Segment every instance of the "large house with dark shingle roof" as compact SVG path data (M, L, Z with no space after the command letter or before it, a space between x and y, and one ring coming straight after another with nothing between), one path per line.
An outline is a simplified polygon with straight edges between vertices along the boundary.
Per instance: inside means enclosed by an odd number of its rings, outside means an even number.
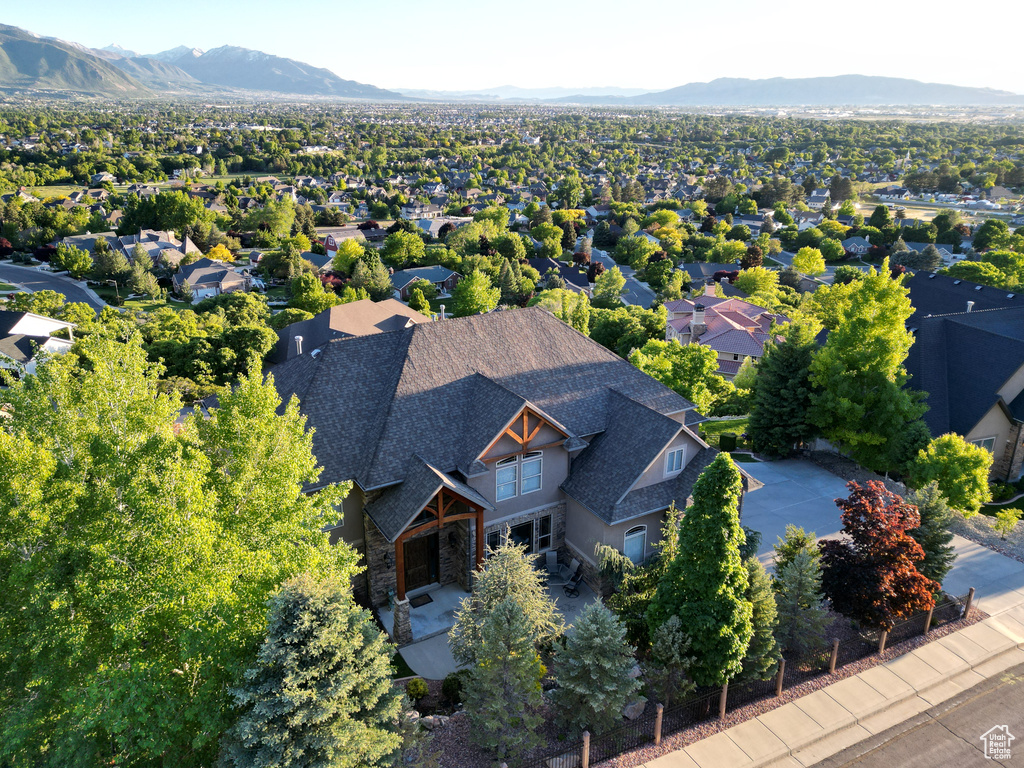
M595 544L608 544L638 562L652 555L665 511L673 503L685 505L698 475L716 454L691 428L702 419L690 402L538 307L409 326L395 331L326 342L316 354L301 354L274 369L276 385L284 399L296 395L313 434L314 452L323 468L319 483L354 482L331 539L348 541L366 556L365 584L354 585L377 607L394 603L393 638L402 645L414 640L408 598L439 585L457 584L470 590L473 571L506 534L535 553L557 550L564 562L577 558L586 577L596 583Z
M993 454L992 476L1001 480L1015 481L1021 477L1024 460L1024 306L916 317L913 329L915 339L906 362L911 387L926 392L929 409L923 417L933 436L954 432Z
M0 310L0 369L7 370L18 376L34 373L40 354L62 354L72 347L72 341L55 337L50 334L66 329L70 338L73 332L73 324L32 313Z
M789 321L785 316L772 313L764 308L738 298L720 298L715 295L714 284L705 287L705 294L692 299L684 299L667 302L666 341L678 340L681 344L695 343L714 349L718 357L718 374L730 379L737 373L746 356L758 361L764 354L764 344L768 340L772 321L781 325Z

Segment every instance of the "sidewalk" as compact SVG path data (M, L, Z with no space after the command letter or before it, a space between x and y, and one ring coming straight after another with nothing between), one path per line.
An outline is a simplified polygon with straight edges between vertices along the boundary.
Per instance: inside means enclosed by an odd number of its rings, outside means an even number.
M647 762L644 768L806 768L854 744L878 734L982 682L1024 662L1024 591L1011 590L979 603L992 617L928 644L905 655L841 681L683 749Z

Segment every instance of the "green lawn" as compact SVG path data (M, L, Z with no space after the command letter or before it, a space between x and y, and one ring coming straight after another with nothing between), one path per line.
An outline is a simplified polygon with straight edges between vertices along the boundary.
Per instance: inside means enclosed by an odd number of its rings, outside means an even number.
M268 301L287 300L289 297L288 287L284 285L278 286L271 287L266 290L265 295Z
M4 282L0 282L0 292L8 292L16 290L16 286Z
M397 652L393 658L392 662L394 670L393 678L398 678L411 677L417 674L411 669L402 656L400 652Z
M733 452L729 454L733 459L735 461L739 463L759 463L757 459L753 458L753 456L748 453Z
M1006 509L1015 509L1024 510L1024 498L1020 498L1013 502L999 505L983 505L981 509L982 513L994 518L997 513Z
M699 425L700 434L707 443L715 448L719 447L719 438L722 433L731 432L737 436L737 449L743 450L748 447L739 436L747 431L749 416L740 419L720 420L713 420L704 422Z
M184 302L167 301L142 298L135 298L125 301L123 305L125 309L147 312L151 312L163 307L169 307L178 311L190 308L188 304ZM94 290L100 298L108 303L115 299L116 294L114 288L110 286L92 286ZM126 288L120 288L120 295L124 296L130 293Z

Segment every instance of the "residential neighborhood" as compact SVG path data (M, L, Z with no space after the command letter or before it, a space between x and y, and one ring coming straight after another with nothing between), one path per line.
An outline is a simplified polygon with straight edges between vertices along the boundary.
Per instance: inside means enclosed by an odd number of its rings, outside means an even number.
M1024 678L1024 125L1012 103L730 103L727 82L704 83L700 104L645 102L643 92L392 91L337 77L327 69L251 50L243 58L268 87L213 82L214 67L248 49L174 48L152 56L78 46L3 26L0 51L49 45L125 97L43 83L0 88L0 686L0 765L436 766L440 768L915 765L913 724L984 706L1007 717L969 734L955 716L965 766L1023 726L1012 683ZM298 89L309 75L331 94L271 89L281 76Z

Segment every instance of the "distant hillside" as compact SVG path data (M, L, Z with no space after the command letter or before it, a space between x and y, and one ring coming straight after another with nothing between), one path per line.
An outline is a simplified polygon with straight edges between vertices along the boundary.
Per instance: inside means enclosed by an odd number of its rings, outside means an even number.
M115 45L100 49L88 49L90 53L110 63L154 91L167 93L176 92L193 93L212 90L175 65L153 58L145 57Z
M333 72L289 59L235 46L223 46L206 52L182 47L151 56L181 69L201 82L243 89L312 96L392 100L404 100L408 98L397 93L338 77Z
M559 98L554 101L565 103L665 106L750 106L931 105L961 106L976 105L1024 104L1024 95L1004 91L920 82L908 79L855 75L794 79L780 78L754 80L738 78L720 78L707 83L692 83L664 91L623 98L597 98L582 94Z
M0 87L71 91L87 95L117 97L152 95L148 90L120 69L74 45L50 38L43 38L15 27L0 24Z

